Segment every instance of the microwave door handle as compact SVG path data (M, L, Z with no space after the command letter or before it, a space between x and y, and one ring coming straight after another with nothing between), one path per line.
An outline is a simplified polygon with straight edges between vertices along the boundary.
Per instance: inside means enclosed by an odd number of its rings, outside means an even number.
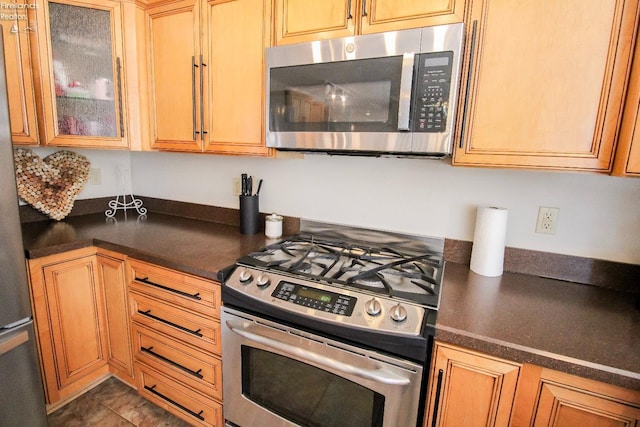
M335 371L339 371L346 374L352 374L362 378L385 384L405 386L410 383L410 379L406 378L383 369L373 370L365 369L338 361L311 351L264 336L247 330L244 325L236 325L229 321L225 322L229 329L236 334L244 338L274 349L286 354L294 358L310 361L327 369L331 369Z
M415 55L414 53L405 53L403 56L402 63L398 109L398 130L409 131L410 112L412 89L413 75Z

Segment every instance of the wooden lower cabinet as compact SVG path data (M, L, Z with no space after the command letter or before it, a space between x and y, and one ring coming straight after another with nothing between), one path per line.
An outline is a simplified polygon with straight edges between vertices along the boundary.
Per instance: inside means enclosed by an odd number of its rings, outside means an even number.
M431 377L425 426L508 426L518 378L521 365L468 350L442 344L436 343L430 377Z
M580 427L585 426L593 427L634 426L640 425L640 391L634 391L603 383L532 365L524 365L516 397L511 425L516 426Z
M222 412L222 373L220 329L220 287L218 283L136 260L128 260L129 288L129 299L132 324L136 383L139 394L193 425L222 427L224 423Z
M45 388L47 403L51 405L86 389L90 384L109 374L106 317L102 282L96 278L97 261L94 247L69 252L36 259L29 261L29 270L32 301Z
M140 362L136 367L136 375L138 379L139 393L144 397L161 407L194 425L223 427L224 423L221 404L187 387L158 371Z
M125 264L125 257L120 254L99 250L97 256L97 277L101 282L104 294L104 306L107 330L107 354L110 371L120 379L133 386L134 378L132 344L130 326L130 316L128 308L128 297Z
M533 365L516 363L440 342L436 342L431 370L425 422L423 427L444 426L503 426L526 427L616 427L640 425L640 391L635 391Z

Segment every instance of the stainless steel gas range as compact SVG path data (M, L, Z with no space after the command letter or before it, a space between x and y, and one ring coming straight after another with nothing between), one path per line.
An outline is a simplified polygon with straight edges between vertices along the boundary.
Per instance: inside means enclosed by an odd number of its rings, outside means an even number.
M444 267L443 252L445 240L302 221L300 234L277 242L244 257L221 274L223 307L222 317L224 414L228 426L364 426L369 427L414 426L420 424L430 355Z

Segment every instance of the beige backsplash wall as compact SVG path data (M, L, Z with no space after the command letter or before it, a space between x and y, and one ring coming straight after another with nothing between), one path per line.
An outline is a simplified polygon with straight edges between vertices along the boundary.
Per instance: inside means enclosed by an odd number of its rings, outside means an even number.
M301 159L269 159L169 153L131 153L133 191L139 195L234 208L238 208L238 197L233 195L233 179L245 172L253 176L255 184L261 177L265 181L260 196L260 210L310 219L472 241L477 205L503 206L509 209L507 246L640 264L640 179L612 177L588 173L552 172L451 167L446 161L418 159L378 158L308 155ZM535 234L534 230L539 206L560 207L559 221L556 235Z
M308 155L301 159L269 159L192 154L87 150L73 150L88 157L93 167L101 169L102 182L98 185L88 184L78 198L85 199L113 196L122 189L116 170L131 169L131 185L136 195L153 197L232 208L238 208L238 197L233 195L233 180L245 172L254 176L255 187L259 178L265 179L260 199L261 212L274 212L310 219L472 241L476 207L480 205L502 206L509 209L507 245L513 247L640 264L640 179L620 178L588 173L553 172L452 167L445 161L412 159L348 157ZM536 234L534 230L539 206L559 207L560 213L556 236ZM34 149L44 157L56 149Z

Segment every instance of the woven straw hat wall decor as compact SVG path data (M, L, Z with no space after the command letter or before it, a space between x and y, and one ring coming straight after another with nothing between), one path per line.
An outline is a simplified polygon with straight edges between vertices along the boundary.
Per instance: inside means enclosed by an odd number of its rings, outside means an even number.
M90 163L86 157L70 151L58 151L42 159L31 150L17 147L14 151L15 168L18 192L19 197L27 203L54 220L62 220L71 212L76 198L88 180Z

